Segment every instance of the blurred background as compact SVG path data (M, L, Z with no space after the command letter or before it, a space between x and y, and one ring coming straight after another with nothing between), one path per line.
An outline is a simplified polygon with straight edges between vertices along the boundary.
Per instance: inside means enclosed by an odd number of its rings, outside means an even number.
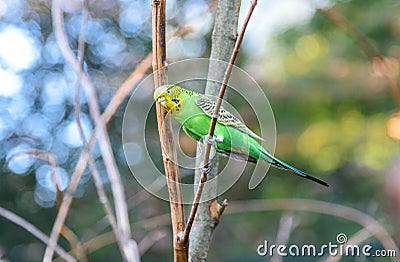
M318 8L327 9L333 7L365 35L382 56L389 57L392 83L397 89L398 63L400 56L400 2L395 0L344 0L340 1L271 0L259 1L245 37L237 64L255 78L267 95L275 114L277 129L276 155L287 162L327 181L332 186L324 188L273 169L259 187L251 191L247 188L252 166L223 197L233 203L250 199L305 198L327 201L358 209L380 221L399 245L400 241L400 158L399 141L400 117L384 71L364 53L359 42ZM53 153L57 159L62 180L61 189L65 189L83 148L74 116L74 93L77 77L64 60L53 32L49 0L0 0L0 206L15 212L49 235L56 213L55 205L56 193L51 176L51 168L48 162L24 155L15 155L19 150L38 149ZM149 0L90 0L84 66L97 89L100 106L104 109L117 89L151 50L151 6ZM229 213L229 205L216 231L209 256L209 261L265 261L256 254L256 247L265 240L275 243L283 217L290 217L293 223L288 243L325 244L336 239L336 235L342 232L350 236L362 229L360 225L336 217L306 212L284 212L280 211ZM142 259L146 261L173 260L169 211L169 203L149 195L135 181L126 163L122 147L122 119L127 100L108 123L108 130L127 195L134 240L148 243ZM190 27L190 33L172 38L167 48L169 63L188 58L208 57L216 2L211 0L167 0L167 34L171 35L180 27ZM83 243L110 230L104 222L104 214L88 169L80 182L66 223ZM21 228L0 216L0 261L41 261L45 245ZM65 25L72 49L76 52L82 17L80 0L64 1ZM117 245L113 243L87 254L90 261L117 261L121 259ZM81 120L85 134L89 138L93 129L85 96L83 91L81 95ZM92 151L107 191L111 195L108 178L97 147ZM247 105L236 108L249 126L256 127L257 123ZM250 2L243 0L239 25L241 25ZM382 249L382 244L374 236L365 242ZM149 138L154 148L159 149L158 137ZM160 153L153 161L163 168ZM62 238L59 243L68 250L68 243ZM233 93L228 97L233 104L236 98ZM361 258L357 261L374 260Z

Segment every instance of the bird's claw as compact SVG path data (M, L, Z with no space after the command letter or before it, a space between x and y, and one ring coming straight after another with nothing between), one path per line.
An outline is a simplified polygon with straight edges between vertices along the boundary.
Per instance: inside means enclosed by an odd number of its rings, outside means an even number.
M219 137L212 137L208 135L206 136L205 136L204 140L207 144L214 145L216 141L217 142L219 143L223 142L223 138Z
M206 167L204 167L204 166L200 168L200 170L202 173L209 174L211 171L211 166L209 165Z
M214 158L210 158L207 167L204 165L204 161L201 161L200 166L200 171L203 173L208 174L210 173L212 168L211 163L213 159Z

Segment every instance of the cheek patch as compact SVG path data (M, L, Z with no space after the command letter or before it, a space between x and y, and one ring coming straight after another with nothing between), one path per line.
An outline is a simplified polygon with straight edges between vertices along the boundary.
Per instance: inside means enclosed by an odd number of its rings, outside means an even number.
M173 97L172 102L177 103L179 103L179 99L175 98L174 99Z

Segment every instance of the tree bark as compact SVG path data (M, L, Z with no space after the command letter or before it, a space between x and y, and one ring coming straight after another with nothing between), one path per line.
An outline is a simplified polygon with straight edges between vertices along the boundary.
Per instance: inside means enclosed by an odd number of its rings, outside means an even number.
M185 225L185 221L181 189L180 185L179 170L174 160L176 160L176 150L173 146L173 139L171 121L170 117L166 117L166 112L160 105L156 103L157 118L164 165L170 201L171 218L173 231L174 257L174 261L179 262L183 262L188 260L188 250L187 243L180 242L178 236L183 230ZM164 85L168 83L167 75L166 60L166 0L152 0L152 16L153 38L153 67L155 88Z
M219 0L212 37L212 46L210 58L211 60L209 66L208 79L214 79L219 81L208 81L205 91L206 95L218 96L219 91L230 59L234 48L237 36L238 19L240 8L240 0ZM204 198L213 200L200 203L194 224L190 234L190 247L189 249L190 261L206 261L213 233L218 223L226 202L219 204L216 198L217 190L217 185L216 181L210 181L218 174L218 157L215 157L211 164L212 168L208 176L208 183L202 194ZM200 183L201 171L196 169L195 176L195 184ZM202 144L198 144L197 150L199 155L200 148L205 146ZM226 64L213 61L220 60L227 62ZM200 162L195 165L200 167ZM198 157L199 161L201 161L201 157Z

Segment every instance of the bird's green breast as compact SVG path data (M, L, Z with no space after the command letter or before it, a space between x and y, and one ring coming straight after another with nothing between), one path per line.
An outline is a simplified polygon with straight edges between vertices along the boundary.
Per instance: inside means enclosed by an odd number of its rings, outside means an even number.
M193 139L198 140L208 135L210 126L211 118L196 104L196 96L192 96L192 97L185 99L180 102L180 107L172 113L175 118L183 127L183 129L187 135L191 136ZM262 149L261 145L255 140L248 135L230 126L227 126L217 122L214 134L215 137L219 137L223 139L223 142L216 143L217 149L220 151L231 152L248 155L256 159L260 159L260 149Z

